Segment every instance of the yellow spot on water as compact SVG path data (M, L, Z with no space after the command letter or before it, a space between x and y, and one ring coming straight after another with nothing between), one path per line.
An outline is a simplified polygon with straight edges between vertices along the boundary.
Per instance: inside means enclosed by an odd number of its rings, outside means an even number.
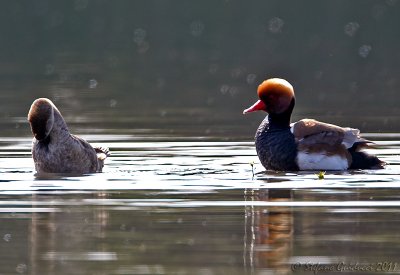
M249 162L250 166L251 166L252 172L253 178L255 174L254 169L255 162L254 161L250 161L252 162Z
M320 180L324 179L326 171L321 171L317 174L316 174L319 180Z

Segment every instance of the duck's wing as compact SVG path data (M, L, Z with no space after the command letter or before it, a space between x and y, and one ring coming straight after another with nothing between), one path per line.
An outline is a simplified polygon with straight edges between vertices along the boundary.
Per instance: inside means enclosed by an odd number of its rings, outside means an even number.
M291 124L291 130L296 140L299 144L308 145L312 145L323 144L335 146L336 145L344 145L346 149L355 146L367 147L371 142L360 137L360 130L348 127L344 128L335 125L314 120L315 119L303 119L299 121Z
M354 169L372 169L383 168L385 164L376 157L360 151L361 149L369 147L373 142L362 138L358 129L350 128L344 128L334 125L317 121L312 119L304 119L291 125L291 130L298 145L298 154L296 160L300 170L344 170L349 168Z
M104 162L107 157L111 154L108 147L101 147L99 146L93 147L85 140L77 136L73 136L75 140L81 143L81 144L84 148L83 152L86 156L86 157L90 159L92 163L92 171L97 172L101 172L104 166ZM92 153L94 150L94 154Z
M94 149L87 141L80 137L71 134L72 139L74 140L75 146L74 145L75 151L75 157L77 160L79 159L83 166L87 166L89 163L91 173L92 172L96 172L98 164L97 163L97 157L96 153Z

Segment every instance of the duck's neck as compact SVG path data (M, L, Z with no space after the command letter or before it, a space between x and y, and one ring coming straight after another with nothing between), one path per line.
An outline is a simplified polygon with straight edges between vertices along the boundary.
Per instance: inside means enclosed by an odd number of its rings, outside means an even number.
M290 105L288 109L282 113L278 114L270 114L268 115L269 127L271 129L285 129L290 128L290 122L291 114L293 110L295 102L293 98Z
M61 142L65 140L70 137L70 134L66 123L62 116L59 112L55 110L54 115L54 123L52 129L50 133L50 139L53 141L57 142Z
M290 116L288 117L279 116L270 114L268 117L269 124L269 128L272 129L286 129L290 127Z

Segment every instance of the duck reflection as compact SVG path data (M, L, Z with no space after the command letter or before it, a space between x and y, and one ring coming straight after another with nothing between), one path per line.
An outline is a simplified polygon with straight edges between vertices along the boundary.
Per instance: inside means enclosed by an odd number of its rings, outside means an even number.
M101 241L90 249L90 242L94 240L100 240L105 238L105 229L109 224L110 216L105 206L98 206L95 211L77 211L72 208L67 210L60 207L56 197L51 196L54 206L59 206L48 213L33 212L30 220L29 233L29 268L30 274L59 274L61 268L64 274L80 274L83 272L88 272L88 269L83 269L81 265L67 263L72 262L87 262L94 261L101 265L106 266L107 261L114 261L116 256L108 251L106 246ZM32 194L32 201L37 202L49 200L47 196ZM103 199L106 194L102 192L91 194L92 199ZM77 205L80 203L80 198L73 199Z
M257 207L251 205L246 207L245 212L245 230L244 245L245 249L244 258L244 264L249 271L264 269L274 271L274 274L286 274L290 272L288 262L292 252L293 232L293 216L291 208L283 206L263 207ZM279 190L272 189L268 190L245 190L245 197L246 201L256 201L283 202L292 200L292 190L279 189Z

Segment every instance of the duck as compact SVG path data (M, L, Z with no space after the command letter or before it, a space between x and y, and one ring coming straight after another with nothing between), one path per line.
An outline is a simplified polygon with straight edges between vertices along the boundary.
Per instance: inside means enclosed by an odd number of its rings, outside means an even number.
M77 136L70 133L66 123L61 113L52 101L47 98L38 98L31 105L27 118L33 135L32 150L32 156L37 174L38 173L84 174L101 172L103 168L105 159L110 155L109 149L105 147L93 147L85 140Z
M286 171L313 170L320 171L358 169L384 169L385 163L375 156L367 153L363 149L373 146L372 142L361 137L360 130L348 127L343 127L307 118L291 123L291 115L295 105L294 87L286 80L281 78L271 78L262 82L258 87L257 92L259 99L256 103L244 110L243 114L259 111L266 111L267 115L258 128L255 135L255 145L257 154L261 163L267 170Z

